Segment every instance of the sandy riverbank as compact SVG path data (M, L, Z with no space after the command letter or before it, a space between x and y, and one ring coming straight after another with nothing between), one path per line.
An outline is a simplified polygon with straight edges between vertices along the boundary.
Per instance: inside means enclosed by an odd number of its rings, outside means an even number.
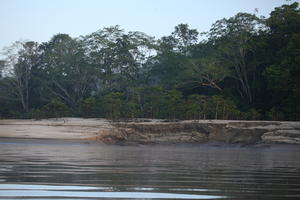
M56 119L32 120L0 120L0 138L11 138L34 139L68 139L73 140L80 139L88 139L99 135L108 130L112 129L112 127L107 120L101 119L93 119L71 118L60 118Z
M239 121L217 120L184 121L176 122L166 122L159 120L147 120L147 122L126 122L112 123L104 119L63 118L57 119L31 120L0 120L0 138L38 139L55 139L78 140L93 140L112 144L129 143L153 144L160 143L196 143L219 142L234 144L256 144L260 143L271 144L277 143L290 144L300 144L300 122L286 122L254 121Z

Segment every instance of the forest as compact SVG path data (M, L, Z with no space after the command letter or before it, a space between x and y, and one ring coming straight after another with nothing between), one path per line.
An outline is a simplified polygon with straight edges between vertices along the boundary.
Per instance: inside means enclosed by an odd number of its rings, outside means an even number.
M251 13L238 13L234 16L216 21L207 32L200 32L186 24L178 24L170 35L157 39L142 32L124 30L119 26L106 27L84 36L73 38L67 34L56 34L48 42L38 43L34 41L17 41L1 51L0 70L0 118L33 118L38 119L56 117L86 117L116 119L149 118L170 119L189 119L193 120L204 119L259 120L300 120L300 11L298 2L293 2L273 9L269 17L258 16L257 12Z

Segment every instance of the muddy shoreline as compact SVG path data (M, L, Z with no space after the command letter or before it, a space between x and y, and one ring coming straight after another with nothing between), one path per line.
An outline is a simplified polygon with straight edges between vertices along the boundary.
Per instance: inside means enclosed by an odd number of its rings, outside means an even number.
M183 121L175 122L168 122L161 120L139 120L128 122L113 122L103 119L64 118L57 119L31 120L0 120L0 140L27 139L81 141L87 143L101 142L108 144L133 145L138 144L146 145L153 144L208 144L217 146L224 144L235 144L243 146L253 145L260 147L277 144L283 144L300 145L300 122L259 121L238 121L216 120Z

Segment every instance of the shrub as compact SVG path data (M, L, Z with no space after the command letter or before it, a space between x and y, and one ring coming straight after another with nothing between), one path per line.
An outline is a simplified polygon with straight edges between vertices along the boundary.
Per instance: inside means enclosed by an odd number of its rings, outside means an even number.
M248 112L244 113L244 119L249 120L259 120L263 117L262 116L257 110L252 108L252 110L251 108Z
M103 104L102 104L104 112L106 117L112 119L117 119L121 117L121 115L122 107L124 103L124 93L117 92L113 92L108 94L103 97Z
M31 110L28 114L28 117L34 119L40 119L45 118L46 114L45 112L39 109L35 109Z
M97 99L93 97L88 97L90 98L82 99L80 102L79 111L80 109L80 115L84 117L99 117L101 114L100 103Z
M58 98L54 98L56 99L53 99L41 109L43 110L41 111L45 112L45 116L48 117L54 117L56 118L61 117L65 117L70 115L70 111L68 107L67 107L65 103Z

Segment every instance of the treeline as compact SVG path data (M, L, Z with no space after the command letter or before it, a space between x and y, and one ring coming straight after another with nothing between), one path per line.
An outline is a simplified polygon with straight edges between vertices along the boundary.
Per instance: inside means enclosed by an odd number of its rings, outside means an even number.
M198 30L190 28L187 24L178 24L170 35L157 39L140 32L126 32L118 26L104 28L88 35L77 38L73 38L66 34L55 34L50 41L40 44L33 41L18 41L3 50L0 66L0 118L40 118L70 116L93 117L104 117L112 119L127 118L205 119L235 119L300 120L300 5L296 2L275 8L271 13L269 18L259 17L255 14L239 13L230 18L216 21L208 32L199 34Z

